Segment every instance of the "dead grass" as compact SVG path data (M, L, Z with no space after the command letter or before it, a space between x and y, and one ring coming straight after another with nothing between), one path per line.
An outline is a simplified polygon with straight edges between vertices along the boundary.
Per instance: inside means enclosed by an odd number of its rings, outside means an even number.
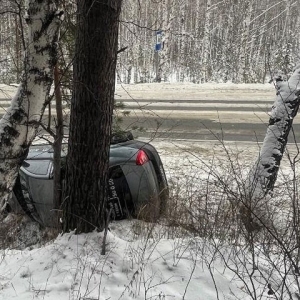
M7 216L3 217L0 221L0 249L23 249L37 245L40 246L45 244L55 239L59 235L59 230L54 228L42 228L38 223L31 220L26 215L22 214L9 213Z

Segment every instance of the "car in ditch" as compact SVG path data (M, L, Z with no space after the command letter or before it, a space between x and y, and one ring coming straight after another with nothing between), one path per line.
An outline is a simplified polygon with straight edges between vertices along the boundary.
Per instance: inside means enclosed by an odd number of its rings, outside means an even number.
M143 216L149 216L149 213L156 218L165 211L169 192L167 180L161 159L157 151L153 145L142 141L134 140L131 134L113 135L110 149L108 191L107 210L111 213L110 217L117 220L131 217L136 218ZM19 174L14 187L11 205L15 209L18 207L25 211L29 217L44 226L54 226L53 200L53 149L51 145L47 144L35 145L31 147L27 156L20 169ZM66 159L66 152L62 151L62 160Z

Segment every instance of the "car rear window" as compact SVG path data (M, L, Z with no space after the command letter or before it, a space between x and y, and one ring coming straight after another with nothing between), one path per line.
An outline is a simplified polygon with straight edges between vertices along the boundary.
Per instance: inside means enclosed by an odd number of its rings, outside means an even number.
M27 160L23 163L22 167L28 172L32 173L36 175L47 175L48 173L50 162L49 160Z

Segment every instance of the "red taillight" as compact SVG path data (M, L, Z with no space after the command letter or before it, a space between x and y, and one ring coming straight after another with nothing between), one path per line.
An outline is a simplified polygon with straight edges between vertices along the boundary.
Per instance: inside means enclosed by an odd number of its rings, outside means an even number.
M136 158L136 164L138 165L142 165L149 161L149 159L147 155L143 150L139 150Z

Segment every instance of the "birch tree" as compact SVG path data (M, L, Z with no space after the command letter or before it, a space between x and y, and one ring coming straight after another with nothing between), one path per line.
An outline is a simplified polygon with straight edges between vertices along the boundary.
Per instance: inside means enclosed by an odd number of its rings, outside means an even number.
M26 157L29 148L35 136L45 108L49 99L48 97L53 79L53 68L57 59L57 43L59 35L59 28L61 21L61 14L52 0L28 0L27 3L25 20L28 26L28 35L24 60L24 70L20 84L17 93L13 98L10 107L0 121L0 208L2 212L6 208L7 202L20 166Z
M159 29L163 30L165 42L165 50L160 51L162 75L169 80L200 82L204 81L265 82L271 71L278 73L290 74L295 64L300 48L300 33L299 28L300 18L298 1L292 0L245 0L241 1L233 0L192 0L188 1L178 0L145 1L127 0L120 18L120 29L119 42L120 48L129 47L120 56L118 63L118 77L120 81L128 83L154 81L156 68L154 50L155 45L154 32ZM0 0L0 56L0 77L2 81L11 82L17 78L20 67L20 46L23 41L18 38L23 25L15 8L11 14L2 14L3 9L21 1ZM74 6L72 1L61 1L68 15L72 15ZM68 38L68 33L63 37Z
M298 63L293 74L287 82L283 81L280 78L277 82L277 96L271 112L268 126L265 138L262 145L259 156L254 166L250 172L246 189L246 198L245 203L249 218L244 220L250 224L252 221L251 213L253 212L254 216L258 216L260 220L265 222L266 208L265 198L269 192L273 190L282 158L288 141L288 137L292 127L294 118L297 114L300 102L300 64Z
M249 50L248 43L249 39L250 27L252 11L253 3L252 1L247 1L245 4L245 14L243 22L242 32L241 39L241 44L240 51L239 64L240 68L238 76L238 81L241 82L248 83L249 81L250 62L249 62L251 58L250 56L251 52Z
M201 61L202 69L202 80L205 82L209 81L208 80L209 59L210 55L210 40L211 20L212 16L211 9L211 0L207 0L206 7L205 19L204 32L202 48L202 63Z
M163 0L162 5L162 31L163 29L162 42L163 48L161 52L160 53L160 60L159 67L161 70L161 74L165 82L166 81L167 81L169 76L171 72L170 67L170 53L172 26L173 28L173 21L175 17L174 9L175 9L174 1L167 0Z

